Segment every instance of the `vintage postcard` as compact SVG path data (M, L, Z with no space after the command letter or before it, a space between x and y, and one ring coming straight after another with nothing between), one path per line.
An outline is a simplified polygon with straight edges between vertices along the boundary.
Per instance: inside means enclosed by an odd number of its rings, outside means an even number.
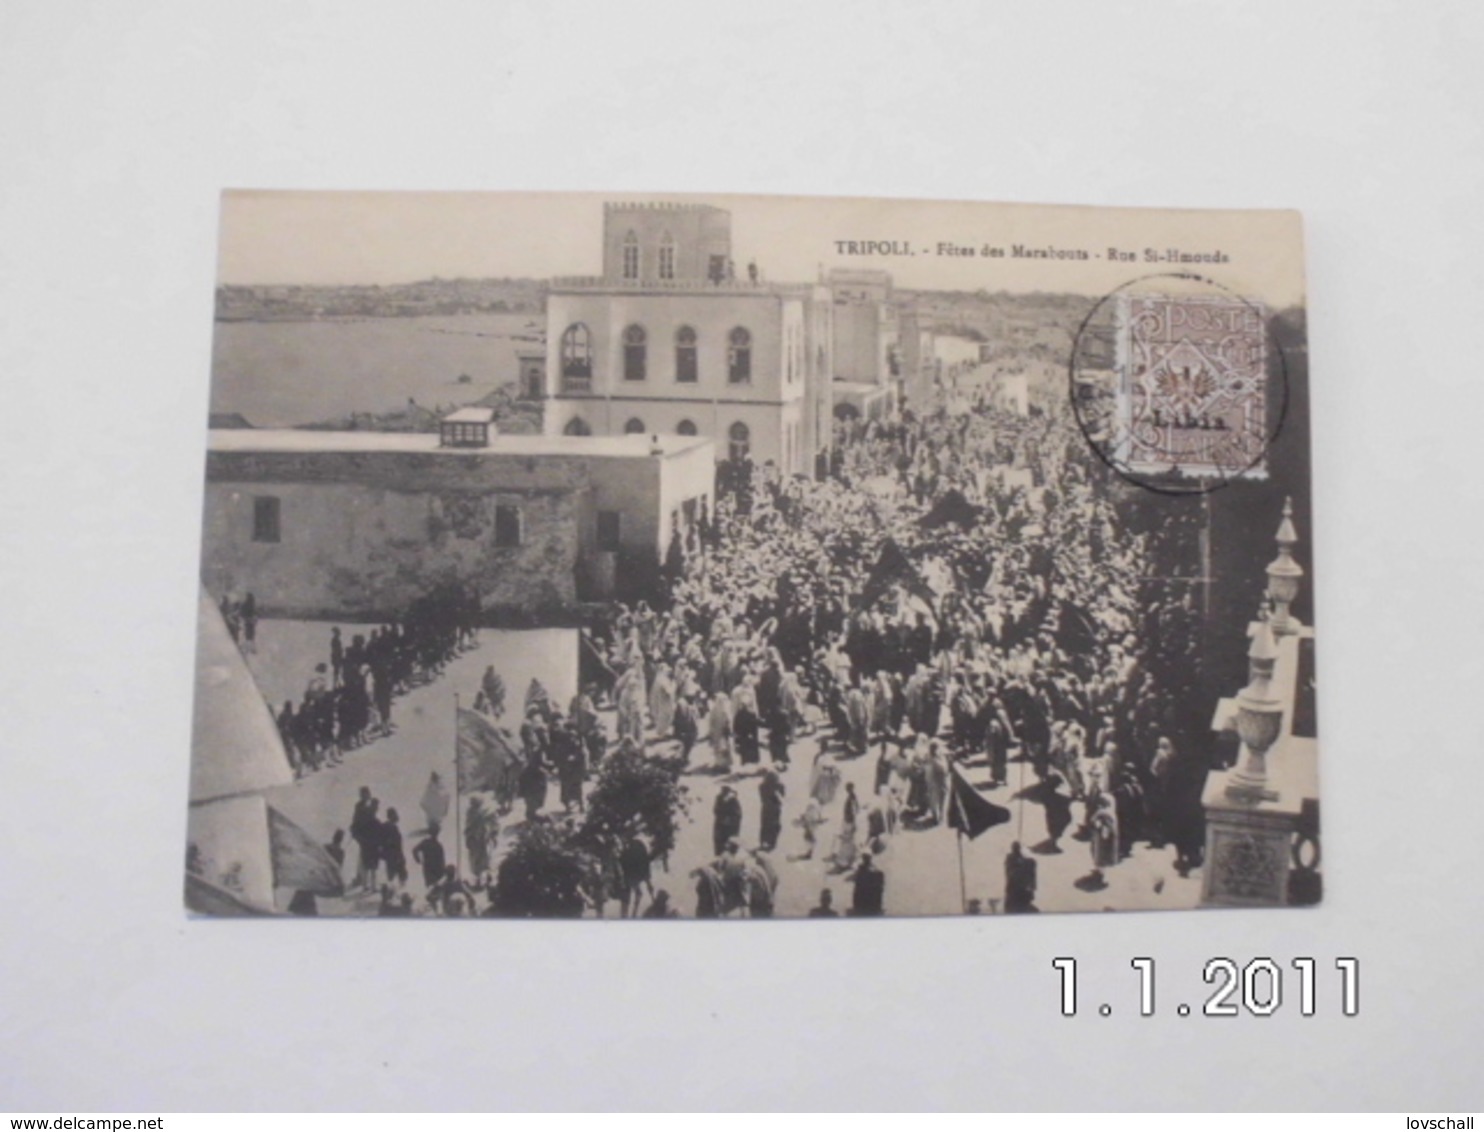
M1306 326L1301 218L1296 213L1109 209L861 199L240 191L223 195L200 571L199 639L185 875L186 906L197 914L655 919L945 915L1308 905L1321 899Z

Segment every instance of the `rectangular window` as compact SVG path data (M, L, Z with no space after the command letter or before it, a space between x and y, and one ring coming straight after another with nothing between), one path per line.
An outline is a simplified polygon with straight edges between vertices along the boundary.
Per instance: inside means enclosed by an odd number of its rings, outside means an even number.
M253 542L276 543L281 542L280 511L280 498L271 496L254 497L253 530Z
M495 509L495 546L502 548L520 547L522 541L521 518L520 509L513 505L497 505Z
M646 346L641 344L627 344L623 347L624 363L624 379L628 381L644 381L646 376Z
M620 550L621 527L621 514L617 511L599 510L597 514L597 550L602 551L616 551Z
M747 383L751 381L751 353L750 348L733 348L729 353L728 379L730 383L735 384Z
M483 446L485 442L484 431L484 426L480 424L460 423L444 424L445 443L450 446L460 447Z

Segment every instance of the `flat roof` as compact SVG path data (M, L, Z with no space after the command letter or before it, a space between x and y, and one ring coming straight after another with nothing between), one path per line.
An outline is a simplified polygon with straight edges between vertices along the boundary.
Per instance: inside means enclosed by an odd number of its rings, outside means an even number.
M490 423L494 422L495 412L493 408L486 407L470 406L454 411L441 419L446 423Z
M285 453L364 453L379 452L441 454L454 458L474 458L484 454L523 456L649 457L652 433L605 437L590 437L500 434L491 437L488 445L476 447L442 447L440 434L300 429L211 429L208 435L208 450L214 452ZM708 438L659 433L657 442L665 458L712 444Z
M627 279L604 276L556 276L549 281L549 291L554 294L595 294L626 295L647 294L682 295L687 297L706 296L721 298L800 298L815 292L816 284L792 282L754 281L747 277L716 280L705 278L656 279Z

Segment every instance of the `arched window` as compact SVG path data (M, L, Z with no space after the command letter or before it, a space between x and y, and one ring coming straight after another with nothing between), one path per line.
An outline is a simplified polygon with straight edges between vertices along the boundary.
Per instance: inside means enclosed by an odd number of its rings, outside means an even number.
M590 388L592 373L592 356L591 333L585 324L577 323L569 326L563 333L560 344L561 358L561 371L564 390L586 390Z
M623 370L625 381L644 381L646 374L646 344L647 338L645 330L640 325L630 325L623 333Z
M683 419L676 425L676 430L679 435L686 436L694 436L698 435L698 429L696 423L688 419Z
M741 327L736 327L728 335L728 378L730 383L745 383L751 381L751 349L752 339L749 331Z
M591 428L583 418L579 416L571 419L564 428L564 434L570 436L590 436L592 432Z
M637 280L640 275L640 251L638 238L634 230L629 230L625 237L622 249L622 270L623 278L627 280Z
M740 421L734 423L729 430L729 455L732 460L739 461L747 458L750 450L750 430L746 424Z
M644 421L638 418L631 418L626 423L624 427L625 434L641 434L647 431Z
M676 247L675 242L668 230L664 234L659 247L658 264L658 275L660 279L668 280L675 278Z
M677 331L675 337L675 359L676 381L682 383L694 383L698 381L697 337L694 329L689 326L682 326Z

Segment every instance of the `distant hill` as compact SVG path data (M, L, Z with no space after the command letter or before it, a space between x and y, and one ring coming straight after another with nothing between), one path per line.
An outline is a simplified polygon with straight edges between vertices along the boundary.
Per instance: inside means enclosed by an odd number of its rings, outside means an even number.
M216 292L216 320L221 321L297 321L340 318L374 318L483 313L527 313L538 317L544 310L547 281L525 278L473 279L433 279L394 285L220 285Z

